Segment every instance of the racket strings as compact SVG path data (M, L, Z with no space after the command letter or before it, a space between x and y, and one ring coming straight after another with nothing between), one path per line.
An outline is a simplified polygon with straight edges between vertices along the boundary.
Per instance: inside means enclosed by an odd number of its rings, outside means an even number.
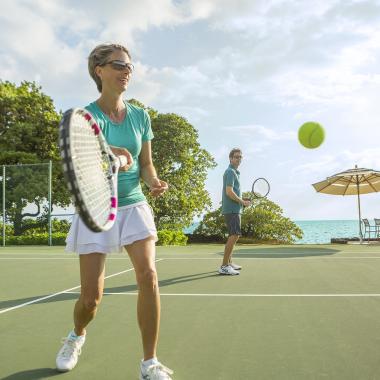
M266 197L268 194L270 190L269 183L263 178L258 178L253 184L252 188L252 192L254 196L259 198Z
M77 184L81 195L88 211L93 219L100 224L106 223L109 216L111 207L110 200L112 195L110 186L112 170L108 156L105 152L102 152L98 138L95 136L90 124L82 117L78 115L72 122L71 129L71 151L73 158L73 163L77 178Z

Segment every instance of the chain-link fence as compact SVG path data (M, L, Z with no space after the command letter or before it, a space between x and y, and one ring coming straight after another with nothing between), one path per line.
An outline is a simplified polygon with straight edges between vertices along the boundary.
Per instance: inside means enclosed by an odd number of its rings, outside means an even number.
M52 195L52 161L47 163L33 164L1 165L0 181L1 209L2 218L1 219L1 243L4 247L6 245L23 244L43 244L44 240L47 245L52 245L52 217L51 213Z

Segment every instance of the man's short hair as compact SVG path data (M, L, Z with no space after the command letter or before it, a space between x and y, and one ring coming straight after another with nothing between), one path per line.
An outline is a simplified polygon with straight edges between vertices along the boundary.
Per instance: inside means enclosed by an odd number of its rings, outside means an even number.
M230 151L229 156L230 161L233 157L234 155L234 154L238 152L241 153L242 153L241 149L239 148L234 148Z

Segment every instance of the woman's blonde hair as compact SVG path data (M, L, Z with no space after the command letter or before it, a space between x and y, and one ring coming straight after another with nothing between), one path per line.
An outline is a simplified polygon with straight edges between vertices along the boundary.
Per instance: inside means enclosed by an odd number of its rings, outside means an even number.
M131 59L131 56L127 48L119 44L102 44L95 47L90 54L88 58L88 68L90 76L92 77L96 84L98 91L102 93L102 85L101 80L97 74L96 75L95 68L98 66L102 66L106 64L110 55L115 51L120 50L124 52L128 55L129 59Z

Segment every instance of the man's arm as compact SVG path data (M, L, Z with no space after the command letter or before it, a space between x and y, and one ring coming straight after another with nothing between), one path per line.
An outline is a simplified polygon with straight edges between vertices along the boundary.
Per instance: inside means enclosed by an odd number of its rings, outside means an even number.
M247 200L244 200L237 196L237 194L233 191L233 187L231 186L226 186L226 193L229 198L236 202L245 207L249 206L251 202Z

